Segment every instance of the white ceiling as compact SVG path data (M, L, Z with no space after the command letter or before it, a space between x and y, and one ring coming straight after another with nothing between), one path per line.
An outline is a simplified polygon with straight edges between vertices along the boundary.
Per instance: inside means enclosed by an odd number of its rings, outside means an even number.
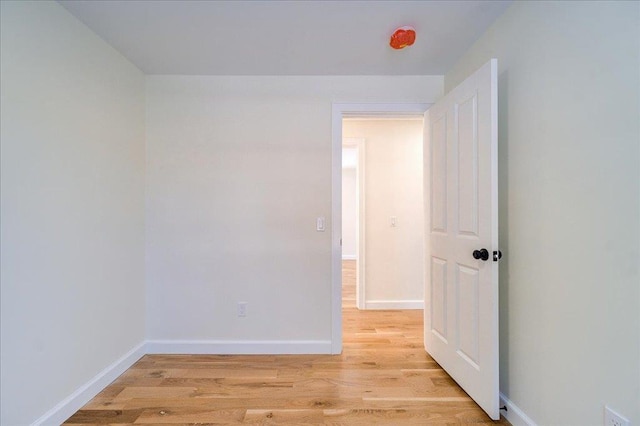
M147 74L227 75L443 75L487 28L510 5L508 1L230 1L82 0L59 0L63 6ZM397 51L388 47L389 38L394 29L405 24L416 28L417 40L412 47Z

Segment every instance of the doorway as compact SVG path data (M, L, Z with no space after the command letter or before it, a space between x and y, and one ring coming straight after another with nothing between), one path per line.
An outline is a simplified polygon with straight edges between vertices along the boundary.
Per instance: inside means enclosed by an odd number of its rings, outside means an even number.
M343 119L342 194L342 252L343 268L355 274L355 280L343 279L343 292L353 293L347 299L343 298L343 308L354 305L361 310L387 310L422 309L424 305L423 282L424 258L423 161L423 115L408 115L402 116L369 116L347 117Z
M332 224L332 352L337 354L342 352L342 246L342 155L344 129L343 119L361 119L372 120L395 119L406 119L410 117L421 117L431 104L415 104L334 104L332 110ZM398 222L398 215L387 215L390 228L395 217L397 228ZM362 247L366 249L366 244L358 248L358 258Z

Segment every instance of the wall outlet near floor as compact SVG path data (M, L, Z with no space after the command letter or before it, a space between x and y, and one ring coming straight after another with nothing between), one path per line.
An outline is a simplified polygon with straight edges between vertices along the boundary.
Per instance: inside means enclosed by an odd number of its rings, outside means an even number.
M238 302L237 307L237 316L240 317L246 317L247 315L247 310L248 302Z
M605 406L604 426L630 426L629 420L624 417L607 406Z

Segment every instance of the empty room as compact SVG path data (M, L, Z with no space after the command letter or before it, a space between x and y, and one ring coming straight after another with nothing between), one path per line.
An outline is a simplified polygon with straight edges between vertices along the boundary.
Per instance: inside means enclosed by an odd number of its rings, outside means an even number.
M0 0L0 423L7 426L77 424L489 424L581 426L640 426L640 1L224 1ZM403 122L414 130L410 146L394 142L405 130L375 128L382 122ZM349 222L343 216L343 205L351 210Z

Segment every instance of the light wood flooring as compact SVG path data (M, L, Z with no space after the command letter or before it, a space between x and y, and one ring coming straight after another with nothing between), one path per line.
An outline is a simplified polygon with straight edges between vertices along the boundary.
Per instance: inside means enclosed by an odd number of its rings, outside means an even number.
M343 265L344 347L342 355L233 356L224 355L146 355L91 401L67 420L68 425L91 424L208 424L369 425L373 424L402 425L498 424L509 425L507 421L492 422L486 415L423 350L422 311L358 311L355 307L355 261L344 261Z

